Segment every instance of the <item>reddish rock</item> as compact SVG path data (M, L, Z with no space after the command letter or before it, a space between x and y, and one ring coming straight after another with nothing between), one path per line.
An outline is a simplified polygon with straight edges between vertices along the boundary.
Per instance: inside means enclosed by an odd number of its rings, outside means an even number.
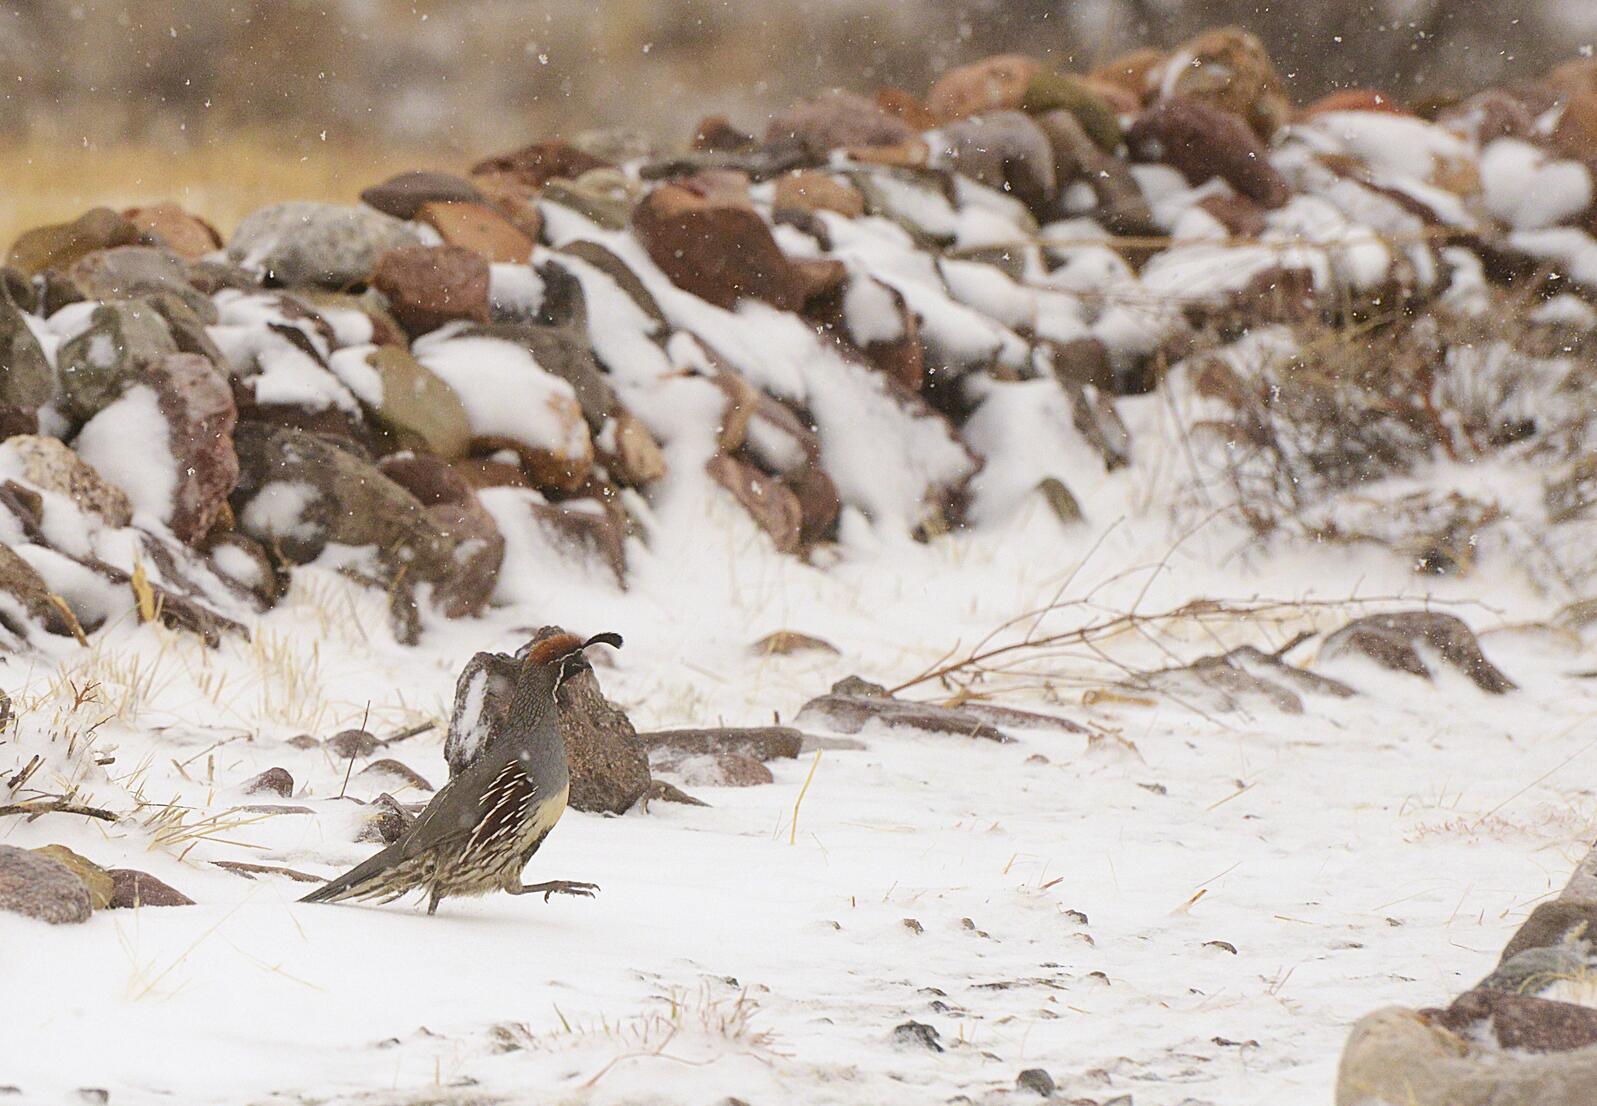
M1303 118L1311 118L1325 113L1350 111L1381 112L1396 114L1410 114L1403 106L1385 93L1373 89L1352 88L1338 90L1322 97L1301 110L1298 115Z
M756 522L771 538L778 551L788 553L797 552L802 543L803 515L797 496L777 479L766 474L746 463L728 456L716 456L706 463L706 470L713 480L728 490Z
M798 310L824 281L814 279L816 266L798 266L781 251L764 219L720 180L691 179L655 188L633 212L633 229L655 263L679 287L715 305L730 309L743 297L758 298L782 310Z
M194 900L147 873L130 869L110 869L108 873L113 881L113 891L108 909L122 909L144 907L164 907L194 905Z
M507 546L491 514L477 501L474 491L466 502L441 502L425 508L426 516L454 542L454 571L435 585L432 598L445 617L458 618L479 614L485 609L495 589Z
M821 157L834 149L850 147L894 146L914 137L915 131L909 124L884 110L874 101L854 93L834 90L795 105L774 117L765 136L768 143L795 143L813 157Z
M609 163L561 140L553 140L529 145L518 150L485 159L472 167L472 176L499 175L510 177L523 187L534 190L541 189L546 182L555 178L574 179L590 169L607 167Z
M430 331L452 320L467 319L485 323L489 321L489 265L485 259L473 251L457 246L412 246L389 251L379 257L373 277L373 284L388 300L395 317L412 336Z
M998 110L1019 109L1023 104L1028 86L1042 67L1036 59L1023 55L1012 54L991 57L948 71L932 87L927 96L927 108L938 121L947 122Z
M1590 163L1597 161L1597 88L1573 93L1565 105L1551 137L1552 147L1566 157Z
M1161 96L1185 98L1237 116L1261 139L1266 141L1288 121L1291 112L1283 93L1283 83L1259 37L1236 26L1210 29L1173 51L1166 71L1161 74Z
M542 215L537 203L538 193L528 189L511 176L504 174L485 174L474 179L487 200L513 226L530 240L536 242L542 233Z
M1467 1038L1488 1029L1501 1048L1533 1053L1562 1052L1597 1044L1597 1009L1575 1004L1490 989L1477 989L1465 993L1444 1010L1425 1011L1431 1021Z
M1088 135L1075 115L1067 111L1055 110L1034 116L1034 121L1047 138L1053 153L1056 184L1061 190L1075 181L1085 182L1093 191L1104 224L1117 233L1129 235L1162 234L1162 229L1156 225L1139 186L1126 163L1121 158L1108 154Z
M202 540L223 511L240 475L233 435L238 415L231 387L206 357L182 352L165 358L148 368L147 379L157 394L159 407L166 420L177 482L172 495L172 511L168 524L179 539L191 545Z
M613 513L603 510L584 510L574 506L547 504L528 504L534 520L556 545L563 547L580 557L597 560L610 570L618 586L625 586L625 529Z
M433 455L402 453L383 458L378 463L379 471L410 493L425 507L446 503L468 503L475 500L473 483L458 469L461 462L449 463Z
M452 463L452 468L475 489L491 487L508 487L531 488L531 484L518 464L484 458L468 458Z
M475 203L482 199L482 195L471 182L453 174L436 171L418 170L398 174L360 192L360 199L368 205L386 214L405 220L413 220L423 205L435 202Z
M886 113L902 120L914 131L920 132L937 126L937 119L920 99L907 91L892 87L884 87L877 90L874 98L877 105Z
M1268 161L1267 151L1246 124L1236 116L1192 100L1173 98L1161 101L1138 119L1127 135L1132 152L1139 160L1165 162L1178 170L1194 186L1217 176L1226 181L1234 190L1271 209L1282 206L1291 196L1286 182Z
M243 783L242 790L247 794L271 794L286 798L292 795L294 787L294 780L288 771L280 767L272 767Z
M1168 55L1157 48L1145 47L1118 56L1090 71L1088 79L1121 89L1139 105L1147 103L1153 84L1153 75L1164 67Z
M782 478L784 482L794 495L799 507L801 522L800 534L802 543L806 546L832 538L841 510L840 498L834 483L818 462Z
M777 179L772 209L779 215L786 213L813 213L819 211L829 211L851 218L859 217L865 213L865 203L863 195L851 185L825 173L803 170L796 170Z
M1263 234L1266 227L1265 213L1258 203L1246 196L1232 194L1207 196L1196 205L1208 213L1224 226L1229 234L1235 237L1252 238Z
M750 149L756 145L754 137L731 124L725 116L716 115L705 118L698 124L690 147L697 151L732 152Z
M468 249L491 262L524 264L529 261L535 242L499 211L480 203L448 202L428 202L418 210L417 219L435 229L447 245Z
M29 277L51 270L65 270L81 258L94 251L134 244L138 239L140 231L131 221L115 211L101 207L92 209L72 222L34 228L26 231L15 240L6 261L9 266Z
M123 214L145 237L181 257L192 260L200 258L221 248L223 242L216 230L207 222L173 203L162 203L154 205L129 209Z

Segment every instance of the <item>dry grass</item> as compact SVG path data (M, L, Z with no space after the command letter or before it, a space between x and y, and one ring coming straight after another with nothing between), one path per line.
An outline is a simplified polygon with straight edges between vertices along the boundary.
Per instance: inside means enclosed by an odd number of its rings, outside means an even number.
M0 163L6 166L6 187L0 191L0 247L7 248L20 232L34 226L70 220L93 206L124 207L171 200L211 221L225 237L247 213L271 203L291 200L354 201L362 188L401 170L416 168L463 169L464 165L420 151L380 146L306 142L246 133L178 151L152 145L70 146L48 143L0 146Z

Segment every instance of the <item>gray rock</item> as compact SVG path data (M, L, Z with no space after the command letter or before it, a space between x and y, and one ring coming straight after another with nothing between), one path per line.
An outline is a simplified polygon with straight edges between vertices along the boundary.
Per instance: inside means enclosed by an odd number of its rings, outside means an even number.
M1557 945L1526 948L1502 963L1478 984L1476 989L1492 989L1524 994L1535 994L1560 981L1577 977L1591 969L1590 958L1569 947Z
M57 363L66 411L75 419L86 421L114 401L129 384L141 378L148 367L179 351L164 318L146 302L136 300L110 301L93 310L89 327L60 348Z
M1055 1081L1046 1070L1039 1068L1023 1070L1017 1077L1016 1084L1018 1089L1031 1091L1039 1096L1047 1098L1053 1095L1056 1088Z
M55 390L55 375L39 341L28 325L22 312L4 297L0 295L0 402L21 407L35 408L51 400Z
M1033 210L1042 210L1056 197L1058 189L1053 149L1046 134L1028 115L1016 111L1000 111L951 123L940 130L944 153L956 171L998 190L1011 193Z
M227 245L228 256L243 267L261 272L266 279L285 286L312 285L341 288L368 281L378 258L387 250L421 244L417 234L404 223L382 212L363 207L299 201L274 205L252 213L241 222Z
M92 912L90 894L84 883L67 867L42 855L10 846L0 845L0 909L55 924L80 923L88 920Z
M796 719L797 723L849 734L859 733L872 722L892 728L901 728L1002 742L1011 740L992 724L962 709L896 699L890 695L856 691L848 681L840 681L831 693L812 699L803 706Z
M1384 667L1431 679L1431 669L1416 649L1417 644L1425 644L1439 652L1445 662L1466 675L1482 690L1491 694L1503 694L1517 686L1487 659L1473 631L1458 617L1437 611L1415 610L1367 616L1353 621L1327 638L1322 653L1323 657L1353 654L1366 656Z
M154 296L169 297L183 304L205 324L215 324L218 312L210 299L190 284L187 263L166 249L149 246L123 246L87 254L73 265L67 274L88 300L123 300Z
M116 528L128 526L131 520L132 508L125 493L102 477L99 472L80 458L70 447L53 437L32 435L19 435L6 440L3 451L16 457L22 463L24 480L39 488L65 496L81 510Z
M936 1052L944 1052L944 1048L940 1043L940 1033L929 1024L910 1021L899 1025L893 1030L893 1039L898 1044L924 1048Z
M400 173L362 191L359 198L372 208L401 220L412 220L423 205L432 202L454 202L475 203L483 201L482 193L468 180L446 172L423 170Z
M690 755L710 754L728 752L750 756L760 761L797 757L802 748L804 736L799 730L788 727L772 726L768 727L719 727L667 730L638 734L639 741L650 750L664 749Z

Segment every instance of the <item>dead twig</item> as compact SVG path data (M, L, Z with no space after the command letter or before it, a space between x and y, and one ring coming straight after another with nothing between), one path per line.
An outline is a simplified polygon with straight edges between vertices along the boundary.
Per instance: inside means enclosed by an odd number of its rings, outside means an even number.
M0 805L0 816L23 815L31 818L50 813L72 814L110 822L117 822L120 816L114 812L100 808L78 804L63 800L36 800L12 804Z

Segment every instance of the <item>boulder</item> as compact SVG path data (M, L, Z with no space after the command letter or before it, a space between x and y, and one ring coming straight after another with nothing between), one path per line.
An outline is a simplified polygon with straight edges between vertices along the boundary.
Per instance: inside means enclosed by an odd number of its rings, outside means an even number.
M1058 189L1054 168L1054 153L1047 136L1030 117L1020 111L997 111L949 124L940 130L941 151L952 169L999 191L1009 192L1034 211L1042 211L1056 198Z
M266 207L244 218L229 241L227 251L232 260L247 269L258 271L269 282L290 287L305 285L340 288L368 282L379 258L388 251L420 244L415 232L404 223L371 208L314 202L296 201Z
M1022 107L1032 79L1041 69L1041 63L1026 55L1011 54L991 57L950 70L935 82L928 94L926 104L932 115L941 122L949 122L992 111L1015 110Z
M49 402L56 392L56 376L38 338L30 327L23 313L4 296L0 296L0 402L20 408L36 408Z
M115 400L129 384L143 379L149 366L179 352L164 318L143 300L108 302L94 309L88 328L60 347L57 363L65 410L74 418L86 421Z
M205 325L215 324L218 312L211 300L189 283L187 266L178 256L162 248L147 246L125 246L89 253L73 264L66 273L87 300L131 300L158 296L179 301Z
M1179 97L1164 99L1137 118L1126 137L1133 154L1138 160L1163 162L1178 170L1194 186L1218 176L1238 192L1274 210L1287 202L1291 194L1287 183L1269 162L1266 148L1239 117L1204 103Z
M54 861L70 870L83 884L90 894L91 909L105 909L111 904L114 891L114 882L109 873L98 865L63 845L53 844L30 850L35 854Z
M872 100L851 92L833 90L794 105L774 117L767 130L767 143L793 143L818 160L834 149L850 147L892 146L914 137L915 131L904 121L888 113Z
M430 202L423 205L417 216L418 220L434 228L447 245L467 249L490 262L524 264L529 261L535 242L502 213L482 203L448 202Z
M766 532L779 552L796 553L802 545L803 512L795 494L777 479L738 459L719 454L706 463L706 471L712 480L730 492L760 528Z
M58 439L46 436L21 435L7 439L0 449L0 453L14 457L21 463L23 478L32 485L67 497L81 510L114 528L125 527L131 523L132 509L126 493L103 478L99 472Z
M7 845L0 845L0 909L54 924L87 922L92 912L91 892L72 870L55 860L37 853Z
M745 787L772 783L774 779L772 772L759 760L745 753L721 749L694 754L666 747L650 752L649 763L651 772L669 772L675 774L690 786Z
M491 174L475 177L475 182L483 194L485 203L505 217L508 222L530 240L536 242L541 234L543 223L539 205L540 195L523 187L512 177Z
M348 729L339 732L326 740L326 747L334 756L346 760L369 757L379 749L382 743L373 735L364 729Z
M1423 644L1439 652L1444 661L1467 676L1482 690L1491 694L1504 694L1517 686L1487 659L1473 631L1459 617L1435 611L1417 610L1367 616L1355 620L1326 638L1321 657L1328 658L1350 654L1364 655L1386 668L1430 679L1431 669L1416 648Z
M364 189L359 198L370 207L401 220L414 220L425 205L432 203L479 203L483 198L482 193L469 181L456 175L440 171L416 170L397 174L378 184Z
M465 455L471 438L471 429L464 406L452 388L418 361L403 346L380 346L366 355L366 361L378 373L382 400L371 410L374 420L392 434L401 448L423 450L448 460Z
M130 220L108 208L93 208L72 222L41 227L24 232L13 244L6 264L30 277L51 270L63 270L92 251L133 244L139 239L139 230Z
M143 237L187 260L196 260L221 249L222 239L211 224L174 203L164 202L152 205L128 209L123 214L140 232Z
M412 336L428 332L454 320L489 321L489 263L482 256L461 246L408 246L386 252L378 259L371 281L387 299L393 315Z
M1259 37L1236 26L1210 29L1174 50L1160 75L1159 92L1162 98L1183 97L1241 118L1257 137L1267 142L1290 118L1290 108L1283 92L1283 83Z
M1157 48L1144 47L1117 56L1091 70L1087 78L1100 86L1111 86L1119 89L1136 104L1144 104L1154 89L1155 79L1163 72L1168 55Z
M1146 235L1160 232L1140 188L1126 163L1119 158L1105 153L1084 130L1076 116L1067 111L1055 110L1036 115L1032 119L1045 135L1053 152L1054 177L1059 190L1079 180L1091 188L1099 209L1099 218L1110 230L1127 235Z
M114 885L113 895L108 907L112 909L193 905L194 901L187 896L145 872L121 868L108 870Z

